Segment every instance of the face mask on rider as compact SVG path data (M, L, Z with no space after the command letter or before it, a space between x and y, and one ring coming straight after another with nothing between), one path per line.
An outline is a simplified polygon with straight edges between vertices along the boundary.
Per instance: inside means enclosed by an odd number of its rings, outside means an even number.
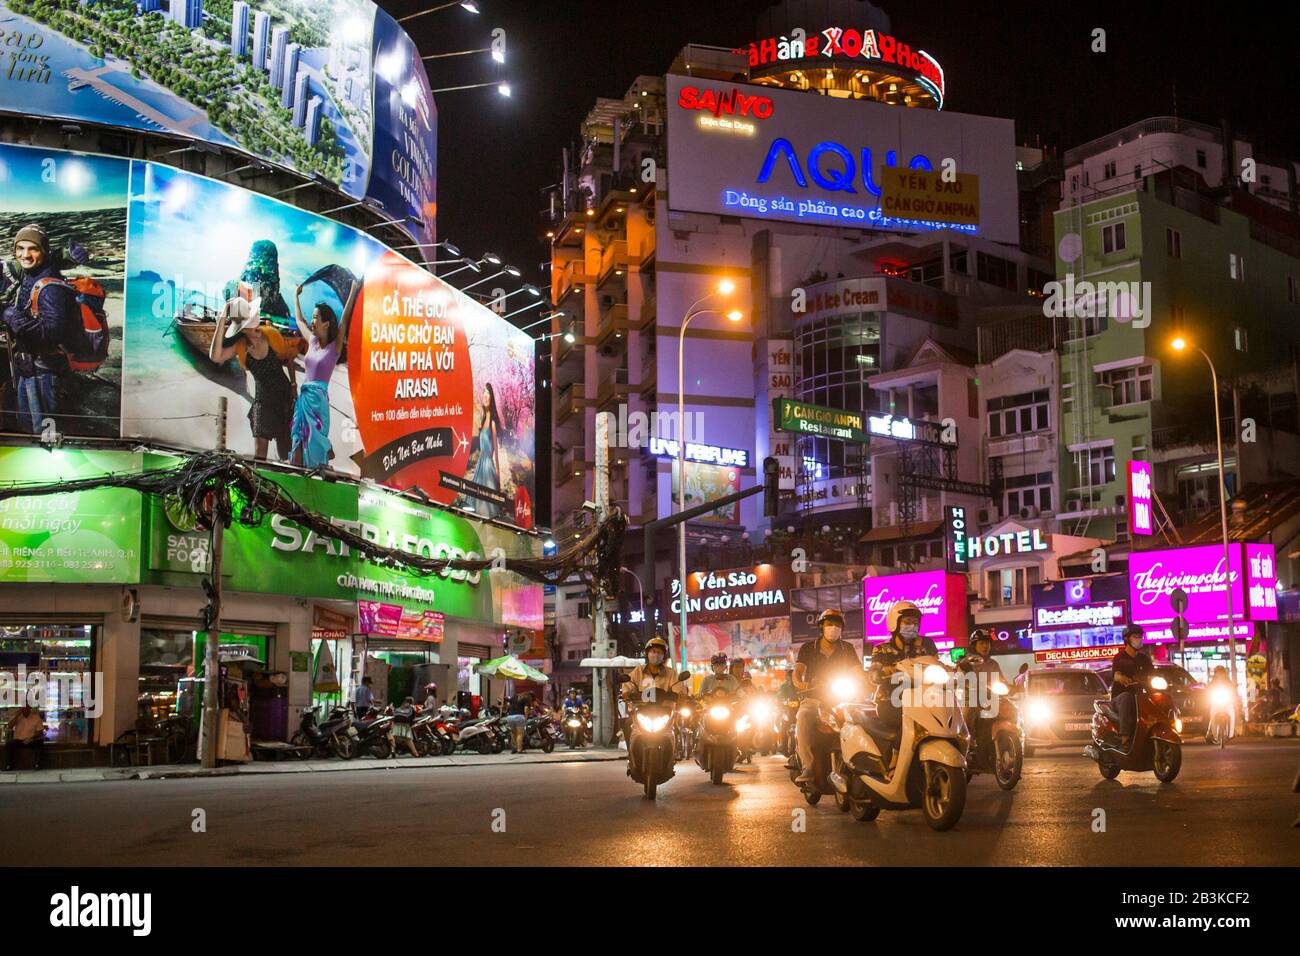
M655 650L648 653L647 658L648 663L652 666L658 667L664 662L663 652Z
M919 623L905 622L900 625L900 634L905 641L915 641L919 635Z

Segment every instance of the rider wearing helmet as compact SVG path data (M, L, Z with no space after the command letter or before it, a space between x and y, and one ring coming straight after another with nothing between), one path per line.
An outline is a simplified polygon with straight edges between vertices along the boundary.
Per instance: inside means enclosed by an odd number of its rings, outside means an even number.
M1122 748L1126 750L1130 744L1136 718L1136 698L1134 692L1139 683L1154 673L1154 666L1149 656L1141 650L1145 630L1139 625L1131 623L1123 629L1123 644L1112 660L1113 678L1111 689L1111 702L1119 718Z
M988 725L988 721L981 718L996 716L997 709L991 689L993 682L1003 682L1003 676L999 666L992 655L993 635L987 628L977 627L968 637L967 652L958 665L963 672L988 675L977 679L971 704L966 709L966 724L974 735L984 737L982 733Z
M977 627L969 636L967 647L967 654L964 660L969 663L970 669L976 672L986 672L997 675L1000 680L1002 676L999 666L992 655L993 643L993 638L991 633L987 628Z
M806 691L836 674L846 672L860 673L861 663L855 649L842 639L844 619L839 609L826 609L818 616L819 638L802 645L799 651L794 674L794 686L801 691ZM811 782L814 777L814 757L812 746L819 718L818 700L810 696L803 699L796 717L796 750L802 770L795 783Z
M438 689L436 683L430 682L424 686L425 693L425 697L422 709L437 709L439 703L437 695Z
M897 601L889 608L886 615L886 622L890 635L889 640L873 647L868 670L869 678L876 687L877 711L880 722L890 728L901 727L901 711L893 702L887 686L903 660L919 657L937 657L938 652L932 640L919 634L922 612L915 603L908 601Z
M633 669L630 675L632 681L623 684L623 696L629 699L642 696L652 687L661 690L685 694L686 686L678 681L678 675L668 659L669 649L665 640L659 637L655 637L646 643L643 653L647 662Z
M720 652L713 655L710 661L711 673L704 678L700 688L700 696L705 697L714 693L723 692L733 695L737 693L739 685L737 680L728 671L728 659L726 654Z

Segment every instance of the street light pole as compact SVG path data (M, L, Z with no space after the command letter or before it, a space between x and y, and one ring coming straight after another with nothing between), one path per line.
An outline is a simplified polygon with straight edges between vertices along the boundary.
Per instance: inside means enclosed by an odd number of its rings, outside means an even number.
M643 624L645 620L644 595L644 588L640 578L633 570L623 566L622 571L632 576L638 585L641 615Z
M684 340L687 327L693 318L701 314L714 313L721 314L720 310L699 308L706 302L717 295L729 295L734 289L734 284L725 279L716 291L701 298L688 309L679 331L677 455L678 497L678 514L685 513L685 453L684 370ZM678 556L679 564L678 572L680 617L680 644L682 669L686 668L687 592L686 523L682 521L678 528L679 550ZM741 315L734 311L726 314L734 321L738 321Z
M1230 545L1227 518L1227 492L1223 450L1217 371L1209 355L1200 346L1192 345L1206 361L1211 371L1213 392L1217 455L1219 479L1221 531L1225 562L1225 573L1230 677L1235 691L1237 687L1236 646L1235 624L1233 617ZM1188 344L1183 338L1177 338L1171 345L1177 351L1183 350Z

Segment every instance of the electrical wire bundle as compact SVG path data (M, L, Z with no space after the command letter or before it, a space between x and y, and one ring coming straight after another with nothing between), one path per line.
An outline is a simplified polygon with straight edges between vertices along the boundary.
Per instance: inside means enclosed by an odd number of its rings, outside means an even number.
M590 587L603 580L606 593L617 593L623 534L628 521L618 508L571 547L552 557L460 559L429 557L383 546L331 521L330 517L304 507L282 486L230 452L206 452L189 456L173 467L126 474L111 474L47 484L14 484L0 488L0 499L43 496L109 488L125 488L173 502L194 515L200 527L208 531L219 523L226 529L236 522L245 527L257 527L270 515L279 515L324 538L342 542L376 566L421 576L444 575L450 571L472 572L500 568L545 584L559 584L576 576Z

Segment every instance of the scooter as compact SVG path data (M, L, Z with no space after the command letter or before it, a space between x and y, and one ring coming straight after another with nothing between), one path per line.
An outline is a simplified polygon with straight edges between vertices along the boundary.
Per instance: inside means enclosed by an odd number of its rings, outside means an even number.
M753 751L763 756L767 756L775 752L777 746L776 739L774 707L768 698L759 698L749 704L748 713L751 720L753 731L752 743Z
M684 697L680 702L673 721L674 737L674 753L677 760L689 759L695 754L699 729L700 705Z
M994 713L986 719L976 704L973 718L968 710L967 724L970 731L969 748L966 753L966 778L968 782L974 775L984 773L993 775L999 787L1006 791L1013 790L1021 779L1024 755L1024 730L1018 709L1008 696L1009 689L1003 680L995 679L989 685Z
M790 759L791 777L809 805L818 805L822 796L829 794L834 798L837 809L843 812L849 809L847 788L836 784L836 780L843 780L841 755L839 746L841 730L849 707L862 699L862 687L860 681L850 674L841 674L800 693L800 699L811 699L816 702L818 711L816 730L811 746L813 757L813 780L801 782L797 779L802 773L803 767L796 752Z
M718 692L701 701L703 712L695 756L698 764L711 778L713 784L722 785L725 773L734 769L738 756L738 734L748 726L748 715L736 716L737 707L727 693Z
M896 729L881 722L868 706L846 706L847 719L839 732L844 773L832 776L832 784L847 797L849 813L860 822L874 820L882 809L905 810L920 807L929 826L938 831L948 830L959 821L966 801L966 768L961 742L968 732L946 668L934 657L917 657L904 662L900 675L902 699L900 728Z
M1112 780L1123 770L1140 772L1153 771L1157 779L1165 783L1173 781L1181 770L1181 741L1182 721L1167 690L1167 681L1162 676L1153 676L1136 684L1133 690L1136 700L1136 716L1133 737L1127 750L1122 749L1119 731L1120 720L1114 701L1094 700L1094 714L1092 720L1092 742L1084 749L1084 754L1097 762L1101 776Z
M460 720L448 726L459 749L471 750L481 754L498 753L505 748L502 733L497 731L501 718L497 716Z
M564 738L569 749L575 749L585 746L585 719L578 708L566 707L563 714Z
M525 726L524 750L531 746L541 750L545 753L550 753L554 750L555 739L551 731L555 719L547 712L527 719Z
M778 709L777 726L777 734L780 752L788 758L793 759L796 753L795 721L799 705L798 699L788 699L781 702Z
M629 724L631 728L628 750L627 774L636 782L642 785L647 799L655 800L658 786L675 776L674 742L671 727L679 699L672 691L655 690L646 698L628 701ZM681 672L679 682L690 681L690 672ZM628 675L623 675L623 682L630 682Z
M395 755L395 747L391 734L392 725L394 721L392 714L381 711L378 707L372 706L365 715L353 718L352 727L357 733L356 745L358 754L369 754L378 759L389 759Z
M319 722L314 707L302 710L299 730L291 737L290 744L296 747L309 748L312 757L330 755L346 760L352 758L356 752L356 731L351 732L351 718L343 708L335 708L327 720Z
M1228 738L1233 735L1235 695L1228 687L1220 685L1211 686L1209 695L1210 713L1205 735L1205 743L1212 745L1216 745L1222 750L1225 746Z

